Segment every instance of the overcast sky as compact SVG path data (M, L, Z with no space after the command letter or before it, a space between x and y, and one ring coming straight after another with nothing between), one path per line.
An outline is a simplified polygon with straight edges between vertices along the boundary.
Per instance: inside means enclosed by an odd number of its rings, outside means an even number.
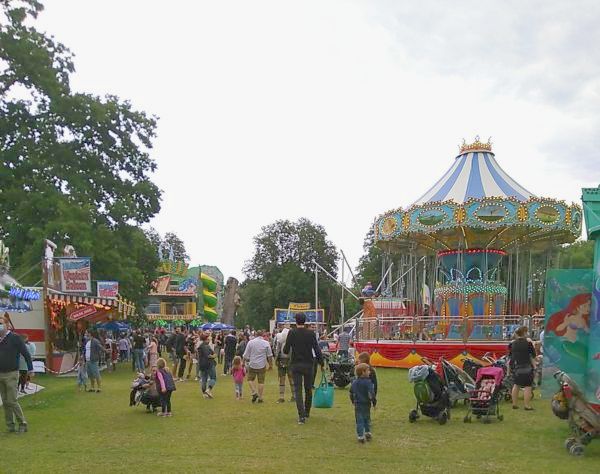
M216 264L225 274L243 280L242 265L253 253L252 237L277 219L306 217L324 226L331 240L356 264L361 255L363 238L377 215L390 209L409 205L435 183L451 165L463 138L491 137L498 162L518 182L536 195L579 202L582 188L600 185L600 1L360 1L308 0L286 1L42 0L47 7L36 24L74 51L77 71L72 80L75 89L99 94L112 93L130 101L138 108L160 117L153 156L159 166L154 179L164 192L161 213L151 223L162 233L173 231L184 240L194 264Z

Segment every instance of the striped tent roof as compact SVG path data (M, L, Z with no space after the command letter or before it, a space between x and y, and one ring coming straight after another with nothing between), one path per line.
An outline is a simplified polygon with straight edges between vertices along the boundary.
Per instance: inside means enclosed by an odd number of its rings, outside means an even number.
M466 151L457 156L453 165L442 177L438 182L416 201L413 205L421 205L429 202L444 201L452 199L457 203L463 203L472 198L477 199L488 197L499 197L504 198L513 197L520 201L525 201L535 196L520 185L501 169L491 151L483 150L479 151Z

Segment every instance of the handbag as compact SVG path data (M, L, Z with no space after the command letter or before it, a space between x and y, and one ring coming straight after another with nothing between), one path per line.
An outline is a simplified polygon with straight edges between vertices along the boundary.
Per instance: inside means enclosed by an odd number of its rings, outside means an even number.
M313 397L313 407L318 408L330 408L333 406L334 398L334 388L332 383L328 382L325 372L321 370L321 381L319 385L315 390Z

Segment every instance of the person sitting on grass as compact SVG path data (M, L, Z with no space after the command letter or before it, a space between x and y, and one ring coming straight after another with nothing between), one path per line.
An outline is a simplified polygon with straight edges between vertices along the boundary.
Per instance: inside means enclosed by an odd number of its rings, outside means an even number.
M172 416L171 405L171 394L177 389L172 375L167 366L165 359L159 358L157 362L157 368L156 377L158 384L157 388L158 388L161 405L161 413L160 411L157 416L168 417Z
M370 379L370 375L369 364L361 363L356 366L355 372L357 377L352 383L350 390L350 398L355 408L355 413L356 429L358 442L363 443L372 439L370 413L371 404L374 408L376 405L376 399L373 384Z
M373 384L375 397L377 396L378 385L376 372L374 368L370 365L370 354L367 352L363 352L358 355L357 363L363 363L368 365L370 374L369 378Z

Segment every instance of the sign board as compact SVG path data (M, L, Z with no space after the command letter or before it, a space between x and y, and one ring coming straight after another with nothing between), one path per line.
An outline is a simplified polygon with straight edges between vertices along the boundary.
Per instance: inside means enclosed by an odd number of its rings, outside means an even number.
M146 314L147 321L156 321L160 320L169 321L179 321L177 320L186 321L191 321L197 318L198 316L194 314L170 314L172 315L166 314Z
M91 293L91 262L90 258L60 258L61 291L65 293Z
M92 315L96 313L97 309L93 306L86 305L85 307L79 308L75 310L69 315L69 319L72 321L78 321L78 320Z
M310 303L289 303L289 309L295 311L305 311L310 309Z
M118 294L119 288L119 282L115 281L97 281L97 295L99 298L103 298L116 299Z
M313 310L304 310L300 311L277 308L274 311L274 318L277 324L288 323L295 324L295 314L302 312L306 317L306 324L320 324L324 322L324 309Z

